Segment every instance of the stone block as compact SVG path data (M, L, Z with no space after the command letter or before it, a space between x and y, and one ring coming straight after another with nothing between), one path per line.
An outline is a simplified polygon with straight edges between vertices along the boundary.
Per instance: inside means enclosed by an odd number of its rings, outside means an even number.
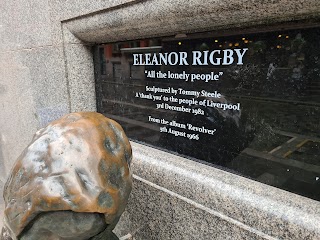
M64 69L63 51L62 47L49 47L45 48L37 48L25 50L5 52L7 54L0 54L0 71L1 79L0 90L1 112L0 125L2 126L0 132L0 145L3 164L5 171L9 171L14 161L27 143L29 142L34 132L39 128L44 126L51 121L61 117L69 112L69 98Z
M133 3L138 1L136 0L111 0L107 1L101 0L94 1L86 0L81 1L73 0L63 1L65 0L57 0L59 1L54 1L50 3L52 7L52 13L56 16L55 19L61 21L82 16L83 15L92 14L93 12L102 11L107 11L114 8L118 8L125 4L128 4Z
M0 51L9 50L27 49L42 46L52 45L51 30L50 9L47 1L35 0L37 1L24 1L20 0L15 2L9 1L1 1L1 9L5 9L0 16L0 21L1 25L0 30Z
M320 4L318 0L306 1L301 1L297 0L293 1L280 0L275 2L262 0L258 1L247 0L243 1L234 0L230 1L196 1L185 3L185 1L176 1L165 0L161 1L138 1L130 5L104 12L105 11L64 22L71 32L80 39L87 42L111 42L145 38L160 36L166 36L175 35L179 33L188 33L210 31L222 29L232 29L262 25L267 25L295 20L303 20L315 18L319 15Z
M36 117L39 122L39 127L44 127L50 122L59 118L68 113L70 109L69 103L68 86L67 80L65 74L65 64L63 52L63 48L54 46L55 47L37 48L30 51L21 51L21 59L23 59L23 64L25 68L29 69L29 78L31 81L32 86L31 90L31 94L35 102L36 113Z
M183 213L185 204L189 204L197 209L214 215L220 221L226 221L230 224L234 224L233 229L229 229L231 235L220 235L228 238L238 231L238 227L266 239L274 238L287 239L318 239L320 235L318 226L320 221L319 202L266 185L254 181L231 173L167 153L136 143L132 143L134 156L132 167L135 180L135 185L132 195L133 201L129 201L128 212L124 214L117 228L117 232L122 236L129 233L133 235L141 228L149 223L149 219L157 218L157 221L167 221L164 213L158 214L151 214L152 211L167 211L169 199L162 199L164 195L169 194L174 202L171 208L180 208ZM141 219L140 221L134 218L133 207L130 211L131 206L136 201L141 201L140 205L145 206L141 214L136 212ZM194 220L194 227L198 229L210 218L205 217L200 220ZM187 234L192 230L192 225L184 233L183 228L175 232L176 236ZM186 218L193 218L194 214L192 211ZM145 239L146 235L142 237L136 239ZM202 236L198 239L208 239ZM168 236L160 239L170 239ZM171 215L177 215L178 211ZM178 197L179 201L173 200ZM148 212L149 207L153 210ZM150 232L145 234L154 234ZM260 239L255 237L251 239Z
M234 240L255 239L272 239L267 235L235 220L203 206L170 191L164 190L163 192L160 187L139 178L135 178L133 191L129 201L128 207L121 219L115 230L117 235L122 236L130 233L136 240L149 239L157 239L161 240L178 239L215 239L219 240L226 239Z
M88 46L80 44L66 44L65 48L67 65L69 90L70 98L71 112L84 111L95 111L96 109L95 84L93 65L93 59L91 51L91 46Z

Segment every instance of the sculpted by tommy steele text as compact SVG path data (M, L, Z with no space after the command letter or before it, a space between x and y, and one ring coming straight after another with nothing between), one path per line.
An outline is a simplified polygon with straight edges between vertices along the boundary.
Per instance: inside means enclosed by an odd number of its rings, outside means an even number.
M131 146L121 126L114 121L105 117L101 114L92 112L82 112L69 114L58 120L51 123L36 133L32 141L16 161L4 189L5 210L4 215L4 225L1 235L1 240L19 239L24 240L59 240L118 239L112 231L124 210L132 187L132 180L129 167L132 156Z

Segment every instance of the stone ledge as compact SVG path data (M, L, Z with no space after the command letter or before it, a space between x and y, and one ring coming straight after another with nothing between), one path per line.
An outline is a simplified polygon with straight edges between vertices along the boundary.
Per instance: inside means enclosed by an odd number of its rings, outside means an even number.
M175 1L166 0L158 1L149 0L129 5L123 8L115 9L111 11L107 9L98 13L64 21L65 26L76 36L85 42L98 43L120 41L138 39L159 36L167 36L174 35L178 33L187 33L207 31L211 31L219 29L240 28L261 25L268 25L288 21L309 19L319 17L320 13L320 2L316 0L304 1L295 0L291 1L284 0L274 1L265 1L261 0L257 1L248 0L242 1L235 0L227 1L218 1L214 0L206 1L195 1L186 3L183 0Z
M134 159L132 163L132 169L134 174L143 179L170 191L225 216L233 219L268 235L285 239L289 236L299 239L305 239L311 236L320 238L320 230L318 227L320 223L320 203L316 201L270 186L212 167L143 145L131 141Z

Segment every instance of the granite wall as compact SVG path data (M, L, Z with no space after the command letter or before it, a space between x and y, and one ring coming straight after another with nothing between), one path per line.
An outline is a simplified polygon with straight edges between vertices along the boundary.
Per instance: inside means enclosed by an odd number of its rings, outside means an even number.
M252 28L254 32L263 29L278 29L282 26L313 25L319 23L320 5L319 0L250 0L210 1L133 0L61 1L19 0L15 1L1 0L0 6L0 181L4 181L14 161L30 141L34 132L51 121L69 112L95 110L95 95L92 44L183 33L232 29L241 32L243 28ZM248 179L137 144L133 143L134 154L133 169L135 184L128 208L117 228L118 235L122 236L130 233L137 239L320 239L320 204L315 201L268 186Z

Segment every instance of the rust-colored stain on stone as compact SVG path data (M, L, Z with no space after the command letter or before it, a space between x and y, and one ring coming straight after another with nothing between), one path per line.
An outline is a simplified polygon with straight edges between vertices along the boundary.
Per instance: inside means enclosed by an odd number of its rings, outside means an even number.
M114 121L94 112L71 113L58 120L53 122L36 133L32 141L17 160L7 181L4 192L5 204L5 226L17 237L29 223L39 214L45 212L68 210L75 212L104 213L106 224L113 224L120 216L124 210L132 187L132 181L129 167L132 156L131 146L120 125Z

